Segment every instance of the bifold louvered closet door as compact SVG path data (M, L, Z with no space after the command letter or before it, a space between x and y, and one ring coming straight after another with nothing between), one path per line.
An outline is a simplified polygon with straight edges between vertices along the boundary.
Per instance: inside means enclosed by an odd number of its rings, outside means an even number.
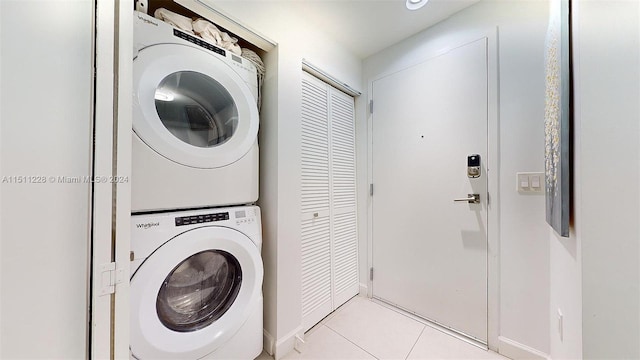
M301 197L302 221L302 299L303 325L306 331L349 299L359 292L357 267L358 255L356 225L356 176L354 98L336 89L303 71L302 86L302 149Z

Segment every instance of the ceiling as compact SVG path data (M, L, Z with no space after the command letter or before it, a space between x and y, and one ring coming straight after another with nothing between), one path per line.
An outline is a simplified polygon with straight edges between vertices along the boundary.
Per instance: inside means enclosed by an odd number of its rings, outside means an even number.
M352 51L354 55L364 59L447 18L453 14L476 3L481 0L431 0L419 10L411 11L405 7L405 0L243 0L225 1L213 1L230 15L237 18L246 18L250 14L265 14L260 18L254 17L253 28L260 29L260 23L276 22L280 19L293 19L320 29L328 36ZM295 31L295 24L291 23L291 31Z

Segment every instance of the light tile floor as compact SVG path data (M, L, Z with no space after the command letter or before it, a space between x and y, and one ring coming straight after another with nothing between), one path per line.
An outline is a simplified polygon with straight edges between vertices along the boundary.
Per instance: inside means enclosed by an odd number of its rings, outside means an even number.
M444 333L399 312L363 297L357 296L338 309L305 334L305 344L301 346L300 352L294 350L285 356L285 360L300 359L330 359L334 360L351 359L490 359L503 360L508 359L493 352L484 350ZM271 356L263 352L256 360L273 360Z

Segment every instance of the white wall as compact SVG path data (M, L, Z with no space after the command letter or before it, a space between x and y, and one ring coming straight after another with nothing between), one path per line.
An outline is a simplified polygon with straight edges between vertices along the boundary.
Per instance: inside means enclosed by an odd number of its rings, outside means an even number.
M451 41L467 34L480 33L499 26L499 77L500 215L500 280L499 317L500 337L512 344L521 344L532 349L538 355L549 353L549 237L545 217L544 197L539 195L527 196L518 194L515 189L515 173L519 171L543 171L544 137L543 123L544 111L544 45L548 15L548 5L546 1L483 1L416 35L364 60L364 80L368 82L381 74L401 69L424 59L427 54L450 46ZM366 250L366 240L361 238L360 246L361 262L361 282L366 283ZM366 132L360 131L359 143L366 142ZM357 122L365 122L365 113ZM366 150L366 146L360 146L359 151ZM367 154L360 152L359 160Z
M550 349L549 356L553 359L582 359L582 325L581 260L580 237L581 233L579 227L582 221L579 207L581 199L575 198L573 203L576 227L571 229L569 238L560 237L550 227L549 231L550 253L550 290L549 323ZM580 196L580 187L581 175L575 170L573 182L575 197ZM579 161L574 162L574 170ZM562 321L558 316L562 313ZM577 154L575 159L580 158Z
M580 53L575 45L573 51L574 112L573 131L572 141L574 150L572 180L573 191L572 210L572 223L569 237L560 237L549 226L550 264L550 298L549 315L550 359L582 359L582 308L581 265L581 225L583 221L581 208L582 204L582 177L580 160L582 156L580 151L581 145L580 139L581 123L581 100L579 95L582 91L577 70L581 63ZM578 16L580 2L572 2L572 12L575 20ZM574 19L573 36L574 45L580 36ZM559 2L556 0L551 3Z
M1 90L0 105L0 175L6 180L1 184L0 223L1 249L0 270L0 297L2 301L0 312L0 358L83 358L87 356L89 220L89 184L55 184L49 176L90 176L91 136L92 6L90 1L0 1ZM44 176L47 182L43 184L8 183L11 176Z
M261 152L261 191L259 205L263 207L265 280L265 329L275 342L276 359L293 349L295 334L301 333L301 249L300 245L301 227L300 197L301 79L301 66L303 58L351 86L358 86L361 82L361 60L313 27L287 10L287 2L239 1L214 1L215 6L278 43L276 53L266 56L267 66L271 73L267 75L266 89L277 94L265 94L266 103L263 108L260 140Z
M579 86L577 90L579 129L576 134L579 139L578 157L580 188L578 196L580 200L578 234L582 250L582 287L583 355L584 359L640 359L640 228L639 186L640 182L640 51L639 2L632 0L586 0L577 2L578 10L575 22L577 37L575 47L580 57L576 75Z

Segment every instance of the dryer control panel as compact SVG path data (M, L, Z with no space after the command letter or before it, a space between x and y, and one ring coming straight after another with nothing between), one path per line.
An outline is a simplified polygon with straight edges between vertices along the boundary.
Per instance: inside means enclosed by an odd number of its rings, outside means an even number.
M176 29L173 29L174 36L190 42L214 52L226 57L226 51L223 49L213 45L201 39L187 34Z
M191 225L193 224L206 223L218 221L229 220L229 212L221 212L219 213L214 213L199 215L179 217L175 217L175 225L178 226Z
M174 36L192 43L229 59L234 60L229 62L229 64L239 67L247 71L252 71L252 65L250 65L250 61L242 58L243 57L232 54L227 54L227 50L224 49L210 43L202 39L188 34L177 29L173 29Z

